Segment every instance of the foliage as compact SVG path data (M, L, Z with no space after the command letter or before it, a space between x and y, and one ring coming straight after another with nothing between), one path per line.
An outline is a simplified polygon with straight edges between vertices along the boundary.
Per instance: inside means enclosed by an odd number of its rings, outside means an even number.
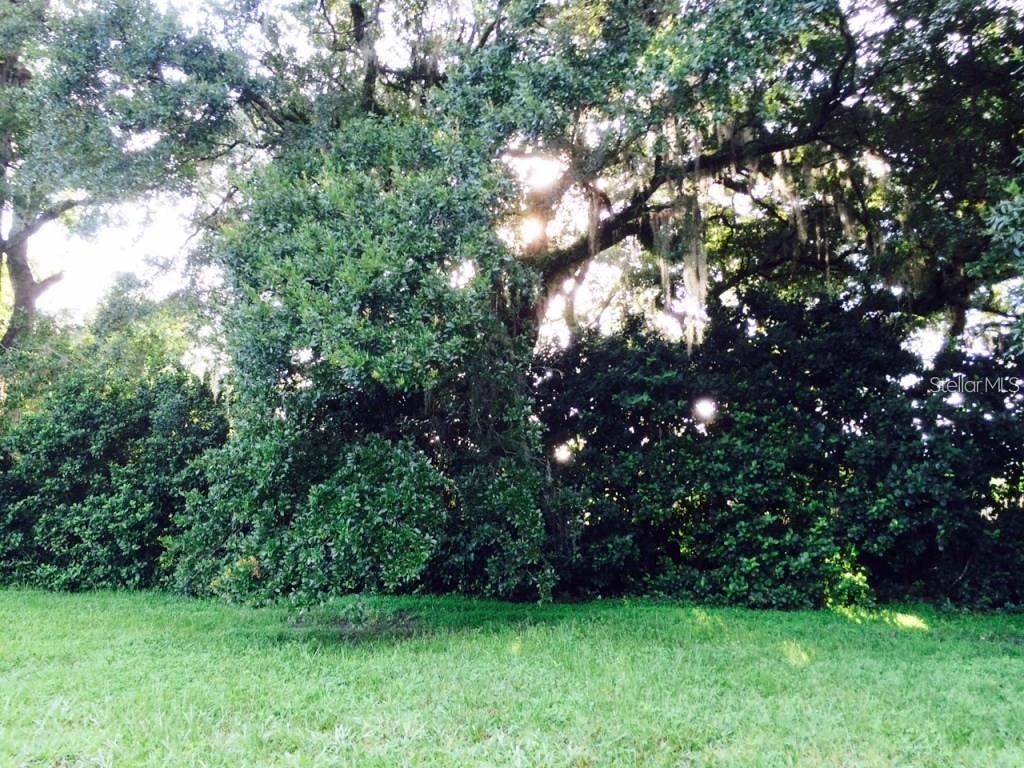
M160 13L153 4L140 0L109 0L88 4L55 4L49 8L36 1L5 4L0 35L4 53L16 55L25 74L16 88L8 81L2 91L11 108L5 115L2 134L13 137L18 155L17 172L7 175L0 190L0 200L17 202L25 216L41 211L72 189L94 194L89 203L117 201L132 193L195 180L198 158L216 150L231 127L236 91L247 83L242 57L219 49L207 38L189 33L178 16Z
M894 24L858 27L840 4L778 1L754 11L744 2L695 3L680 9L624 3L515 3L481 15L470 40L443 24L417 39L448 35L445 49L409 47L409 67L390 67L363 46L330 48L317 63L363 74L330 99L315 85L285 123L302 128L303 141L291 140L243 189L245 199L205 251L229 278L222 295L235 370L234 443L208 465L211 494L189 505L197 536L176 549L183 584L238 583L237 596L312 596L294 579L270 594L255 584L252 564L286 570L284 550L304 522L309 498L369 436L414 450L443 477L449 496L444 527L412 587L517 597L616 593L652 589L753 605L794 607L911 594L980 602L991 575L994 603L1019 602L1019 584L993 574L1013 564L1014 523L977 523L994 500L991 479L1007 481L1006 510L1020 491L1014 442L997 440L984 418L1016 435L1017 409L958 410L897 383L920 368L900 345L923 319L948 318L950 351L965 328L968 307L998 308L976 293L1009 275L1002 267L977 276L969 269L992 240L981 212L1010 160L1020 103L1001 79L1015 64L997 40L1022 38L1018 14L972 3L909 3L887 12ZM590 266L613 261L625 274L610 300L691 323L704 311L699 296L712 283L708 336L696 355L633 326L602 341L556 299L570 305ZM294 18L320 34L363 42L384 27L361 24L357 5ZM540 318L560 319L577 339L567 352L535 360L536 389L527 374ZM496 157L558 161L551 189L517 189ZM958 134L958 159L979 148L977 163L942 163L928 131L946 135L981 107L991 117ZM539 242L501 243L495 233L529 217L541 223ZM755 286L763 291L731 315L716 304L727 288ZM708 392L723 404L715 424L697 425L689 411ZM756 213L742 214L709 192L713 183L744 195ZM577 452L571 465L547 467L540 441ZM698 290L687 275L691 254L703 253L712 267ZM690 224L671 223L668 245L656 246L657 225L686 208ZM359 581L340 574L312 591L328 596ZM916 489L941 489L958 504L955 515ZM952 443L924 426L938 419L957 424ZM586 207L589 221L549 235L549 222L577 219ZM967 375L981 374L985 361L963 361ZM960 38L973 43L951 54L945 42ZM371 585L382 586L369 561L363 567ZM978 461L1008 475L978 473ZM658 281L644 255L661 261Z
M286 515L288 519L256 519L225 509L207 510L208 498L193 496L189 515L198 529L173 544L171 558L178 552L187 565L193 562L198 533L207 531L210 520L230 519L235 529L241 525L245 533L221 538L232 559L203 589L237 599L256 599L287 595L306 602L353 591L397 590L417 578L434 550L445 520L442 478L421 453L407 445L392 445L377 436L347 449L329 478L309 488L307 498L294 510L264 506L263 511ZM223 505L230 507L238 502L237 495L225 491ZM220 501L222 489L216 485L210 490L213 503Z
M60 275L36 277L29 253L32 238L43 226L57 219L79 227L101 220L112 204L133 200L155 191L194 191L211 160L233 147L238 128L236 111L257 83L240 52L219 47L205 34L190 32L180 18L145 0L101 0L92 4L4 0L0 6L0 205L11 222L0 241L0 268L12 286L10 313L0 317L5 328L0 354L13 346L34 322L36 300Z
M1010 306L1018 307L1024 305L1024 185L1024 180L1015 179L1006 184L1005 196L994 204L988 214L987 221L992 239L991 245L986 257L978 267L978 272L997 270L1013 276L1009 289ZM1024 320L1019 318L1011 330L1013 347L1018 354L1024 352ZM1024 154L1018 160L1018 164L1024 164Z
M534 466L525 466L513 460L503 459L489 465L477 466L458 476L456 504L444 537L427 573L427 585L437 590L520 599L550 599L557 577L548 558L552 548L543 509L544 479Z
M188 466L191 459L224 437L224 420L207 388L184 372L168 370L146 381L68 374L51 390L38 412L28 416L2 438L6 467L1 480L4 499L0 556L4 578L58 588L84 588L101 586L142 587L156 584L160 539L170 531L172 514L181 502L181 491L195 485L197 478Z
M1021 368L1008 329L1020 325L1019 188L1013 181L1024 111L1018 82L1024 18L1013 4L952 0L851 5L833 0L698 0L681 4L627 0L512 0L487 6L408 1L264 4L243 0L208 12L195 31L142 0L61 5L0 2L1 204L12 222L2 246L12 317L5 333L5 483L24 499L52 491L71 527L124 526L136 542L164 539L132 560L104 554L68 583L150 582L157 555L177 589L244 600L322 600L349 591L458 591L519 599L657 592L766 607L801 607L913 596L988 607L1021 604L1021 393L990 388L951 396L949 382L1015 382ZM166 461L187 474L157 504L140 485L133 445L147 436L166 391L199 386L174 372L181 334L132 301L110 303L89 330L38 329L34 357L9 348L48 282L33 276L26 240L51 219L163 188L209 191L216 202L195 261L206 310L226 340L231 433L223 446L212 405L205 436ZM32 465L28 434L53 429L57 446L92 416L106 421L88 451L96 489L71 486L53 445ZM944 337L934 369L925 370L906 346L936 328ZM685 346L649 329L650 320L685 334ZM25 503L23 529L52 512Z
M9 383L0 440L0 579L57 588L146 587L161 582L158 561L185 492L201 481L191 461L227 436L223 410L206 384L187 372L167 352L176 346L158 331L174 315L164 306L142 303L127 312L131 296L117 292L92 328L34 337L3 363L20 363ZM63 368L54 368L51 344L65 336ZM117 305L131 318L118 327L109 313ZM41 361L43 371L33 371L30 360Z
M1020 581L1022 461L1020 362L950 355L927 373L900 345L900 330L876 316L840 311L826 299L806 304L781 302L764 294L747 294L734 309L716 314L706 342L693 356L634 322L622 336L587 337L541 361L540 411L550 431L550 450L563 443L576 448L570 463L554 466L560 511L572 536L565 550L567 589L602 594L647 589L756 606L797 607L866 599L872 591L887 600L909 594L981 605L1020 605L1024 591ZM988 380L995 388L966 394L962 407L946 401L952 388ZM715 417L705 422L693 408L705 397L717 404ZM916 374L918 384L908 391L899 382Z
M330 151L293 154L263 173L248 191L251 203L214 248L214 258L228 271L235 424L231 444L208 460L209 493L190 502L190 531L172 548L181 584L194 591L225 587L259 598L292 595L308 599L360 588L393 590L408 584L432 557L425 582L510 596L537 593L544 570L539 480L532 476L529 412L522 388L528 362L529 346L512 334L532 284L494 235L492 211L506 194L506 182L481 162L472 136L444 137L419 120L365 119L340 130ZM248 571L235 560L252 556L259 560L263 584L224 576Z

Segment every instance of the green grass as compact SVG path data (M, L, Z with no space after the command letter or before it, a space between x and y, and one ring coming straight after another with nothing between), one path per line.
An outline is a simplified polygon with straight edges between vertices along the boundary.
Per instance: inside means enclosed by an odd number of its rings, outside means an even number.
M515 606L451 598L374 600L368 622L341 606L299 624L282 609L253 610L156 594L104 593L69 595L0 590L0 766L391 766L408 765L721 766L1024 766L1024 617L966 615L911 609L852 614L760 612L615 601L573 606ZM342 611L348 621L324 621Z

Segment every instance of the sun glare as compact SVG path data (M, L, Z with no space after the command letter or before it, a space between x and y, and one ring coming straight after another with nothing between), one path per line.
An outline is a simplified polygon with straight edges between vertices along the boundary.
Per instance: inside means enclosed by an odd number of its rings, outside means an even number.
M117 207L108 223L91 236L71 233L59 222L50 222L28 244L35 274L45 276L61 271L63 278L40 296L38 304L41 310L51 314L64 314L79 322L90 314L121 273L134 273L152 282L152 292L156 299L169 294L184 284L181 268L181 258L192 230L188 222L190 207L189 202L170 198L153 201L150 206L127 204Z
M529 216L523 220L520 226L520 235L524 244L529 245L535 244L542 238L545 233L545 224L540 218L533 216Z
M717 410L716 402L709 398L701 398L694 403L694 415L701 421L710 421L715 417Z
M450 279L450 285L454 288L458 289L465 288L472 280L476 274L476 267L474 261L466 260L461 263L451 274Z
M917 616L912 614L896 613L892 618L892 623L897 626L904 629L911 629L925 631L929 629L927 623Z
M552 187L562 176L566 170L566 165L562 160L542 155L535 155L521 156L509 154L503 157L519 179L520 183L530 191L541 191Z

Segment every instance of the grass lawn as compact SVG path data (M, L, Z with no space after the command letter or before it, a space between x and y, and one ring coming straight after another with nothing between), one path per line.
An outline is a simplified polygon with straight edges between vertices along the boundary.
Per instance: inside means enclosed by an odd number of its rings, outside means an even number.
M537 607L447 598L374 599L368 619L338 603L327 614L298 622L281 609L247 609L147 593L56 594L0 590L0 766L392 766L408 765L711 766L1024 766L1024 617L965 615L910 609L853 614L760 612L615 601L584 605Z

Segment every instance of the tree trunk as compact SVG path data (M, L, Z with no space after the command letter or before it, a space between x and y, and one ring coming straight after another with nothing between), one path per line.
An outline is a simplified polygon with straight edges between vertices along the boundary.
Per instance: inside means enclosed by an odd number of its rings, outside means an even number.
M0 354L14 346L19 338L31 329L36 313L36 302L40 294L50 285L60 279L59 274L37 281L33 276L28 258L28 241L38 228L70 207L72 203L62 203L27 225L23 222L15 200L0 198L0 211L6 206L11 212L11 226L6 242L0 238L0 268L5 266L13 291L12 311L0 343ZM20 62L20 50L0 50L0 98L5 90L25 88L32 75ZM4 132L0 137L0 174L7 178L11 173L16 161L15 136ZM0 109L12 109L11 100L5 97L0 99ZM12 5L14 0L0 0L0 5Z
M0 343L0 354L14 346L20 337L30 330L36 317L36 302L40 294L50 285L60 279L59 273L41 280L35 280L28 261L28 241L24 240L8 247L4 252L2 263L7 267L7 271L13 291L13 305L8 324Z
M30 293L30 287L24 279L24 265L27 248L25 242L3 254L2 263L6 268L13 291L13 304L11 314L8 319L8 324L0 343L0 353L9 349L24 332L31 326L34 306L26 311L26 304L34 305L34 302L26 302L27 297Z

